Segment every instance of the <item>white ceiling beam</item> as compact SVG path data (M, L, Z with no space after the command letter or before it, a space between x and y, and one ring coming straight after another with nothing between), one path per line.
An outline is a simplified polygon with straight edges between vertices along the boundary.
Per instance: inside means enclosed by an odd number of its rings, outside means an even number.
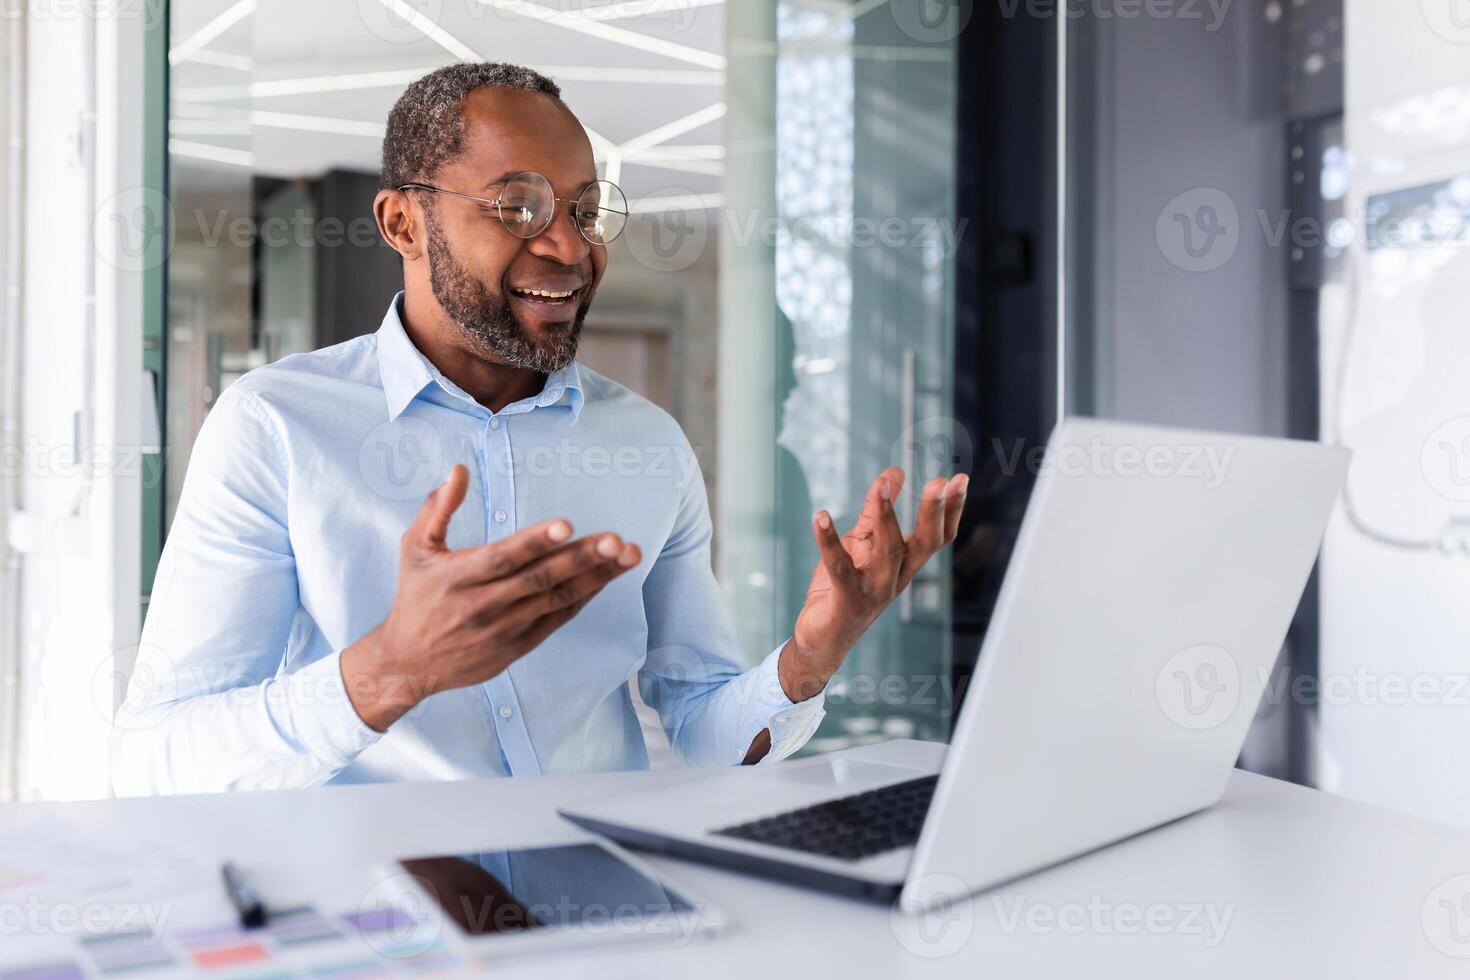
M404 0L377 0L383 5L403 18L410 24L459 59L467 61L480 61L484 59L474 50L444 29L431 19L415 9ZM596 153L601 146L605 151L616 145L589 126L582 124Z
M595 160L605 159L612 155L621 156L621 151L617 144L582 122L583 129L588 136L593 148Z
M168 147L171 154L183 157L244 167L252 167L254 163L253 154L247 150L237 150L199 142L170 138Z
M429 65L417 68L265 80L230 85L182 86L175 90L175 98L187 102L207 102L284 97L338 91L404 87L439 66ZM559 82L619 83L717 87L724 84L725 73L711 70L568 66L531 66Z
M366 137L381 140L386 132L384 123L328 117L253 110L248 113L249 122L255 126Z
M462 61L479 61L484 60L477 52L452 34L441 27L432 19L404 0L377 0L381 5L404 20L408 24L422 33L456 58Z
M726 106L724 102L718 102L622 143L619 148L624 157L635 156L641 152L675 137L722 118L726 113Z
M222 120L243 119L248 110L241 107L213 105L209 104L196 104L185 102L176 102L170 109L170 120L181 118Z
M712 161L724 160L726 153L723 144L662 144L640 151L637 155L637 162L644 162L649 160Z
M590 20L604 21L635 18L664 13L683 13L693 8L722 5L726 0L620 0L599 6L583 8L575 12L580 16Z
M254 59L245 55L241 55L201 48L190 53L181 60L185 62L205 65L241 71L252 71L254 67Z
M169 135L174 136L225 136L248 137L253 133L253 125L247 120L242 119L230 120L193 119L175 118L169 121Z
M721 176L724 172L724 164L720 161L653 159L646 157L628 158L623 161L624 166L641 166L678 172L714 176Z
M624 159L618 148L614 147L605 151L602 157L603 169L602 178L615 184L620 184L622 180L622 168Z
M171 135L188 136L251 136L258 127L382 139L385 127L382 123L313 115L292 114L253 110L238 118L211 119L175 118L170 120L169 128Z
M175 90L175 98L184 102L208 102L279 97L376 88L405 86L438 66L426 66L420 68L263 80L231 85L181 86Z
M565 66L531 66L536 70L560 83L571 81L600 83L607 82L634 84L652 84L686 86L722 86L725 81L725 72L717 70L680 69L660 69L620 67Z
M184 61L255 11L257 5L256 0L238 0L208 22L191 36L169 50L169 63L176 65Z
M648 213L678 208L688 210L714 209L723 206L723 198L721 193L705 194L670 195L646 197L629 201L629 211L633 214Z
M629 47L721 71L726 68L726 58L722 55L585 18L580 11L557 10L524 0L475 0L481 5Z

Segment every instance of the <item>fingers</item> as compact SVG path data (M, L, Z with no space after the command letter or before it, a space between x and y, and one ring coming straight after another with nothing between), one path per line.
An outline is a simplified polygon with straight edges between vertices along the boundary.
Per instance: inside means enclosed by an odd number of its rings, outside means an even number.
M631 567L642 557L636 545L625 544L618 535L609 533L590 536L567 545L531 563L514 573L482 587L485 600L507 607L524 599L550 592L583 572L610 564Z
M445 543L449 521L454 512L464 499L468 483L468 472L463 465L455 464L443 484L429 494L404 538L405 543L420 551L429 552L448 550Z
M486 583L507 577L531 563L564 547L574 531L571 523L561 518L538 523L497 541L461 550L452 556L457 575L466 583Z
M523 630L535 630L542 619L575 607L579 609L593 598L610 582L638 564L641 559L641 551L635 543L619 544L619 550L610 558L601 558L598 564L562 580L546 589L527 596L514 604L500 618L502 627L508 635L517 635Z
M965 474L958 474L945 486L944 511L945 515L944 526L944 544L948 545L956 539L969 485L969 476Z
M830 513L823 509L813 519L813 531L823 565L834 585L839 585L845 588L850 587L857 582L858 573L834 526Z
M877 560L864 569L865 574L871 574L870 582L880 595L888 592L898 581L905 554L905 546L903 534L897 518L895 503L899 489L903 482L903 470L896 470L899 478L895 481L887 478L892 469L878 479L878 513L872 528L873 552Z
M905 472L899 467L894 466L886 469L873 481L865 497L859 517L853 530L863 533L875 526L882 514L884 487L888 490L890 502L898 498L905 481Z
M922 489L914 531L906 538L906 553L899 575L899 588L907 586L922 565L946 542L945 535L945 490L950 482L943 477L937 477L927 482Z

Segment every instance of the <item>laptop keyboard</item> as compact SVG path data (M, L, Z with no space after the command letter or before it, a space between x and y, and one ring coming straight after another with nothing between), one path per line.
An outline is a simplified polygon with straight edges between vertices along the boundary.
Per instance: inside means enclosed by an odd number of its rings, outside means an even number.
M938 779L936 775L896 784L714 831L719 835L846 860L856 860L916 843Z

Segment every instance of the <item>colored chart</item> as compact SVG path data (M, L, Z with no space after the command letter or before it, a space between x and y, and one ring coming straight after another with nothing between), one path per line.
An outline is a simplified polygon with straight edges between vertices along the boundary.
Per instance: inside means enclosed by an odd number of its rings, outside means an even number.
M77 980L137 976L212 976L233 980L279 978L341 978L428 975L458 970L466 960L443 944L436 935L426 939L408 918L396 910L361 912L327 918L310 906L274 913L266 928L246 930L233 920L166 931L160 936L143 929L85 936L76 942L73 957L0 968L0 980Z

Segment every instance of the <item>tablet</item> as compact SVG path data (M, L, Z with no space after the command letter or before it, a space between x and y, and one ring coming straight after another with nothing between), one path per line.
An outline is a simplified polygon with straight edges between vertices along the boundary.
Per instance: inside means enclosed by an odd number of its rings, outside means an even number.
M660 876L636 858L611 843L595 842L549 847L400 859L395 877L402 895L402 907L437 934L454 934L467 949L498 954L527 953L631 941L659 941L676 947L729 925L723 913Z

